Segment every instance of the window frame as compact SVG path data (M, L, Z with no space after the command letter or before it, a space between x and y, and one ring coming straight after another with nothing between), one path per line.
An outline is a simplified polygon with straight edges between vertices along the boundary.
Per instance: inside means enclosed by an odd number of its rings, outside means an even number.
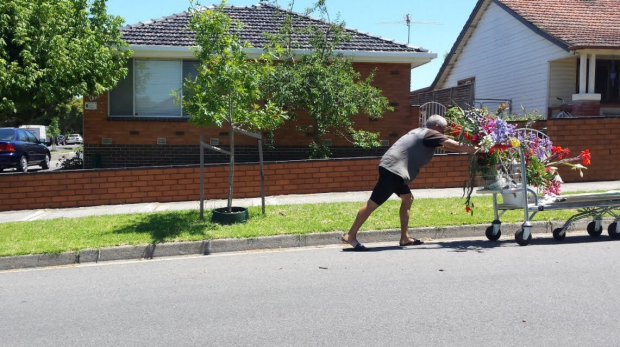
M191 62L195 64L199 64L199 60L179 59L153 58L131 58L131 63L130 68L132 69L131 74L132 79L131 82L131 114L123 115L113 115L111 109L112 98L111 95L111 90L107 91L108 100L107 101L107 117L112 120L153 121L163 120L164 121L187 121L190 117L184 113L182 105L183 92L184 92L183 84L186 76L184 74L186 63ZM136 66L138 61L167 61L180 63L181 67L181 72L178 77L180 84L179 92L180 90L181 102L178 106L180 109L179 115L152 115L148 114L144 115L136 115L136 74L137 76Z

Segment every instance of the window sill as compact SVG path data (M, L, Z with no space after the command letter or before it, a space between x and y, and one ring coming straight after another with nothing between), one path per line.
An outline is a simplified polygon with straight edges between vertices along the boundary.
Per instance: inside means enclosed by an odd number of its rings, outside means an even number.
M141 117L135 116L137 117L129 116L109 116L106 118L110 121L121 121L144 122L187 122L189 119L189 117Z

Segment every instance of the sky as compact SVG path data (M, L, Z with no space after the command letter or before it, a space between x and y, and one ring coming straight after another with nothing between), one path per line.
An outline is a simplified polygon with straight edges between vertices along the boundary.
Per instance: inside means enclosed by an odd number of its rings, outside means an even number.
M433 82L445 58L451 49L478 0L326 0L331 19L338 15L345 22L347 27L376 36L402 43L407 43L407 26L404 18L408 14L413 21L435 22L440 24L420 24L412 23L410 29L410 45L425 48L437 54L437 58L422 66L412 70L411 90L427 87ZM108 13L123 17L125 24L133 24L159 18L186 11L190 5L189 0L107 0ZM293 11L302 12L317 0L295 0ZM260 0L228 0L226 4L236 6L249 6L258 4ZM219 4L219 0L201 0L200 3L205 6ZM290 0L279 0L280 6L287 7Z

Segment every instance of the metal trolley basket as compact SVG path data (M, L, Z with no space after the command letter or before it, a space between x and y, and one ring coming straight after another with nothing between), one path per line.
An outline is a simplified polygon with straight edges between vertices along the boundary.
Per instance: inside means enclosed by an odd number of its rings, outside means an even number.
M587 231L590 236L595 237L600 236L603 230L603 216L608 215L614 217L614 221L608 226L608 235L615 240L620 239L620 191L613 191L602 193L593 193L559 196L543 200L538 198L536 192L528 187L525 162L521 160L523 153L521 147L507 149L507 158L500 163L499 174L494 177L495 181L488 177L484 178L483 189L477 189L477 193L493 195L494 220L484 233L489 240L496 241L501 237L501 223L500 219L506 211L523 209L524 215L524 221L521 228L515 232L515 240L519 245L524 246L528 245L532 238L532 225L531 221L538 212L565 209L577 209L577 213L570 217L561 228L553 229L553 236L557 241L565 238L567 229L576 221L587 218L593 218L587 226ZM517 132L522 133L526 139L532 136L540 138L547 138L546 134L533 129L518 129ZM498 194L503 198L500 204L498 201Z

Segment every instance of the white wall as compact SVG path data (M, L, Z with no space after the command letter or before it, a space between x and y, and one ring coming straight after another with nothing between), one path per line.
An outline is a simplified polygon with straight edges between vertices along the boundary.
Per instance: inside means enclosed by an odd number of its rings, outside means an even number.
M558 106L563 103L556 98L558 97L563 98L568 103L572 103L572 95L576 93L577 69L577 56L550 62L549 65L550 72L549 85L548 106Z
M534 32L495 4L491 3L483 15L445 81L438 89L456 86L458 80L475 77L475 95L477 99L513 99L513 112L522 114L521 105L529 112L537 109L541 113L546 113L549 96L548 89L549 61L570 57L570 54Z

